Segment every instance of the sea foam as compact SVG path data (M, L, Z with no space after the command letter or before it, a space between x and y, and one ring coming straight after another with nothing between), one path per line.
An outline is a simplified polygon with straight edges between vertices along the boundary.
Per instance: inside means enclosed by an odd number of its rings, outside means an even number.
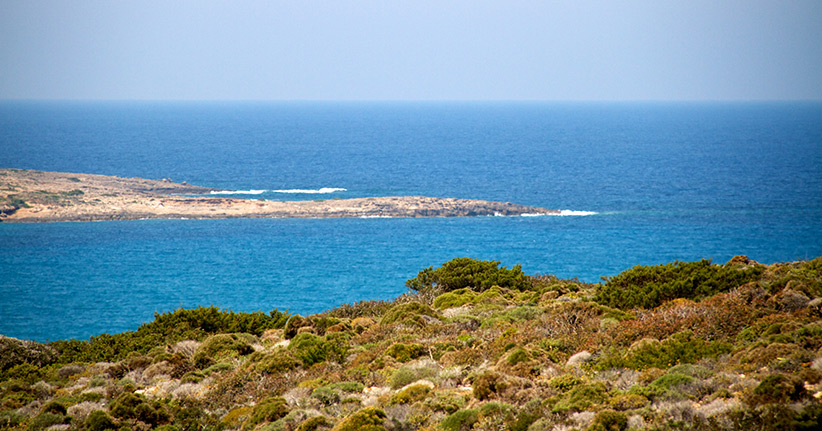
M553 216L584 216L595 215L599 213L591 211L567 210L560 210L559 213L523 213L519 215L522 217L530 217Z
M567 210L560 210L560 213L556 215L559 216L586 216L599 214L597 212L589 211Z

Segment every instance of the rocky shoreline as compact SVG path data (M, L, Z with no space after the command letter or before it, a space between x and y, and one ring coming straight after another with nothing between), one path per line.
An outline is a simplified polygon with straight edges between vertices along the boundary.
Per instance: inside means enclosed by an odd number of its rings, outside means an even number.
M168 179L159 180L14 169L0 169L0 222L50 222L188 218L196 219L243 218L321 218L422 217L509 216L534 215L557 215L560 211L505 202L414 196L360 198L305 201L272 201L213 196L207 194L218 189L173 182Z

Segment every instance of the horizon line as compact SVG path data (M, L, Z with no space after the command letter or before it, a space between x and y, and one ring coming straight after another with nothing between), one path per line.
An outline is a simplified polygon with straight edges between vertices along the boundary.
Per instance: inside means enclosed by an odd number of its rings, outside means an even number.
M229 99L197 99L105 98L0 98L0 103L13 102L98 102L102 103L121 102L152 102L175 103L538 103L587 104L630 103L780 103L817 103L822 102L822 98L772 99L763 98L759 99Z

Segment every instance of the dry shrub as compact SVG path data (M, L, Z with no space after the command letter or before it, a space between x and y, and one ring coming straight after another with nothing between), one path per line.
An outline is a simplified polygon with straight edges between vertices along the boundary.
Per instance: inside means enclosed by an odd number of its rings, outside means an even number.
M72 417L80 423L84 422L86 418L92 411L105 409L105 404L102 402L96 402L84 401L69 407L67 410L67 414Z
M786 359L809 354L803 349L795 344L773 343L766 346L758 345L741 351L734 356L739 362L749 364L756 367L765 366L778 359Z
M647 338L663 339L675 333L690 329L696 336L709 340L724 340L733 338L741 330L752 324L754 320L760 317L766 294L762 289L752 285L746 285L727 293L719 294L698 303L683 299L671 301L652 310L637 310L635 320L624 321L609 328L608 333L617 345L628 345L638 339Z
M663 422L678 422L693 423L696 417L696 412L691 401L680 401L676 402L666 401L662 401L653 404L652 409L656 411L663 420Z
M194 340L184 340L178 342L171 347L171 352L174 354L179 354L187 358L192 358L202 343L198 341Z
M440 359L440 361L445 367L460 366L476 366L480 364L486 359L485 352L479 349L469 348L465 349L446 352Z

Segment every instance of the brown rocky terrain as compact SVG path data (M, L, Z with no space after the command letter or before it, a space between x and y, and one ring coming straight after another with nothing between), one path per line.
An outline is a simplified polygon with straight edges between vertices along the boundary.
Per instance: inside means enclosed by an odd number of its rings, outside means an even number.
M516 216L524 214L559 214L559 211L504 202L428 197L384 197L303 201L275 201L220 197L206 194L217 189L172 182L168 179L154 180L85 174L64 173L14 169L0 169L0 221L9 222L95 221L104 220L126 220L156 218L322 218L345 217L447 217L470 216Z

